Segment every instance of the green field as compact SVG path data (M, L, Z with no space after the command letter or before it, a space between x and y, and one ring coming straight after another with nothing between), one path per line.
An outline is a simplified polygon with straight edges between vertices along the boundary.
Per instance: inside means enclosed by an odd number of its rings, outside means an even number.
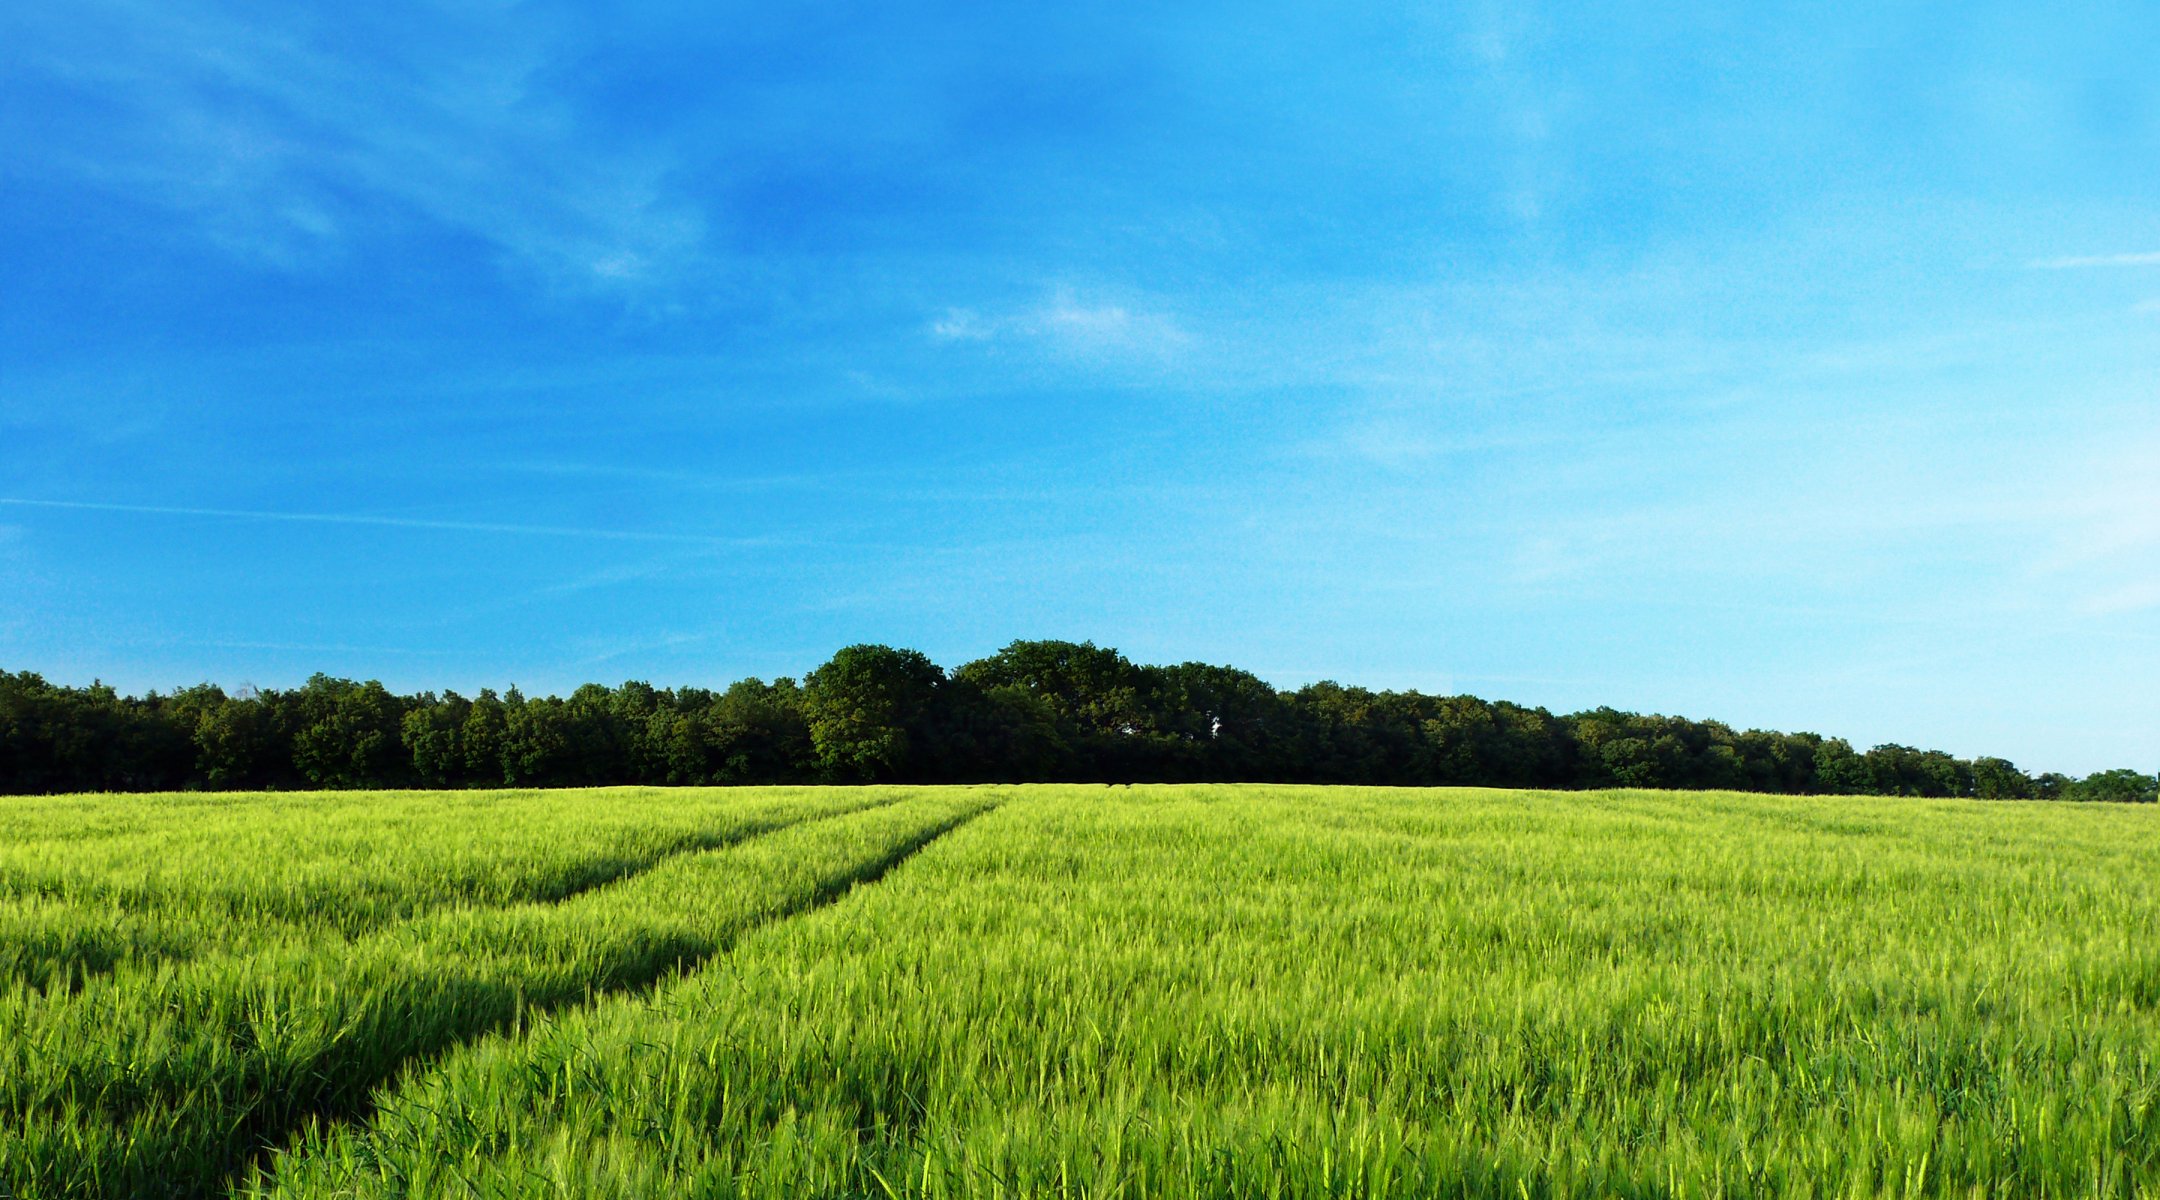
M0 1197L727 1196L2160 1196L2160 809L1658 792L1550 793L1240 786L1034 787L112 796L0 800Z

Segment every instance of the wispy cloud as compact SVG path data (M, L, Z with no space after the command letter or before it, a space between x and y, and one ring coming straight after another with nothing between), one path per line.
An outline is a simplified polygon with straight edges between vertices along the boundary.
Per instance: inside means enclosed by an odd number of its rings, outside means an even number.
M655 637L631 639L612 643L590 643L584 648L594 651L572 663L575 668L588 668L626 657L664 650L671 651L712 641L725 634L721 629L695 633L673 633Z
M985 317L970 308L950 308L931 323L929 330L932 337L942 341L975 342L989 341L997 337L1005 322Z
M1068 292L1062 292L1032 314L1028 327L1030 332L1070 348L1093 352L1112 351L1167 353L1188 344L1192 339L1170 315L1136 311L1119 304L1088 304Z
M1192 345L1196 339L1172 315L1157 308L1084 295L1069 287L1059 287L1034 304L1002 314L986 314L970 308L949 308L928 325L933 340L952 343L1030 342L1061 353L1090 358L1164 358Z
M1477 93L1507 149L1494 203L1522 229L1535 229L1547 217L1550 198L1561 187L1566 171L1565 148L1555 137L1555 127L1565 102L1564 92L1539 76L1526 52L1536 41L1542 19L1533 4L1484 4L1469 9L1461 45L1479 80Z
M2093 616L2108 616L2141 612L2160 608L2160 579L2152 579L2110 589L2088 597L2081 606L2082 611Z
M456 652L445 649L335 643L214 640L192 640L178 643L166 643L217 649L261 650L267 651L380 655L445 656Z
M155 506L0 497L0 505L23 507L143 515L358 526L489 535L510 535L735 547L772 545L770 539L726 537L672 532L409 518L355 514L265 511L173 506Z
M653 281L700 244L704 227L698 210L667 187L671 163L595 137L539 81L562 53L550 23L522 5L401 12L425 29L313 19L299 10L233 12L207 3L106 0L41 13L23 8L1 23L17 70L98 103L102 116L71 139L43 139L40 157L14 166L66 175L179 214L228 250L293 267L342 251L367 228L416 218L492 246L510 260L556 281L612 289Z
M862 471L803 472L790 474L731 475L723 468L699 470L607 462L585 462L569 460L525 460L483 464L480 468L510 474L572 480L621 481L644 484L672 485L685 488L720 491L753 491L828 489L885 474Z
M2160 266L2160 252L2134 252L2113 254L2059 257L2034 260L2028 264L2030 268L2040 270L2053 270L2120 267L2139 267Z

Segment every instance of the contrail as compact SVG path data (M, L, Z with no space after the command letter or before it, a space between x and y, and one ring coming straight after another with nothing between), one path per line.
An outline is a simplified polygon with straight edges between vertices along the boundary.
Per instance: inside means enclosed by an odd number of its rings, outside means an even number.
M767 544L758 540L676 533L440 520L328 513L304 513L189 507L139 505L0 497L0 505L165 516L364 526L431 531L690 544L734 547Z

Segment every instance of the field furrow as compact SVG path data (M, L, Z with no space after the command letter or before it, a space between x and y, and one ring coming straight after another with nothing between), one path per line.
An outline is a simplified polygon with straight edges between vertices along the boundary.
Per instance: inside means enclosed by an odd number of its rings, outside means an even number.
M448 908L560 902L639 874L677 855L720 849L799 821L894 798L891 794L799 789L718 806L707 803L652 805L649 791L623 789L567 813L550 813L541 793L509 793L472 800L434 795L436 809L393 803L380 828L349 820L350 801L336 802L321 820L300 825L284 797L264 811L247 808L243 820L205 820L191 831L154 803L147 805L136 830L102 826L94 851L34 820L23 824L39 833L0 848L0 989L13 980L38 991L69 990L128 961L171 963L205 954L246 955L296 943L329 945ZM205 818L204 808L190 804L176 811Z
M2153 1200L2160 1187L2160 810L2136 807L1743 795L1190 785L628 792L328 798L319 830L288 796L176 802L135 829L88 797L94 831L77 839L48 814L0 859L82 879L81 900L18 892L0 903L0 954L103 964L0 989L0 1200L169 1196L301 1200L1197 1198L1305 1200L2024 1197ZM141 917L123 954L33 937L81 932L68 910ZM531 885L626 852L650 861L559 895ZM253 861L234 857L255 807L290 848ZM284 918L343 897L372 914L361 927ZM97 908L86 897L148 880L167 903ZM237 895L260 937L224 947ZM148 939L160 930L198 942L168 956ZM657 853L701 835L728 845ZM366 833L370 803L396 834ZM418 900L388 895L402 870Z
M1168 787L1027 790L860 901L767 929L643 1002L581 1009L464 1048L385 1095L369 1123L314 1130L249 1185L259 1200L454 1197L1202 1197L2153 1196L2160 1181L2160 1019L2151 1007L2159 814L1717 796Z
M19 1197L213 1195L258 1152L306 1124L365 1112L369 1094L409 1064L482 1035L603 994L641 988L723 949L748 929L825 903L860 882L873 880L920 845L989 803L981 794L918 797L887 804L855 792L852 813L827 815L721 849L676 855L638 874L554 903L442 909L349 943L272 945L250 955L154 966L127 964L62 998L19 989L0 1002L0 1192Z

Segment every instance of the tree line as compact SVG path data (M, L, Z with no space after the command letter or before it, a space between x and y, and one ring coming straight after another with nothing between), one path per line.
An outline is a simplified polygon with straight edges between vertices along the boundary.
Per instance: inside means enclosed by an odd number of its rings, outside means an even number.
M1893 744L1860 751L1841 738L1734 728L1718 722L1599 709L1564 715L1502 701L1317 683L1284 691L1243 670L1204 664L1141 665L1092 642L1023 641L947 672L919 652L877 645L848 646L801 679L741 680L722 690L587 684L562 697L507 692L394 694L380 684L315 675L297 689L229 692L210 684L135 697L102 685L63 687L32 673L0 673L0 793L214 789L770 784L815 782L1228 781L1573 788L1638 787L2015 799L2154 801L2156 778L2128 768L2082 778L2028 773L2002 758L1965 758Z

